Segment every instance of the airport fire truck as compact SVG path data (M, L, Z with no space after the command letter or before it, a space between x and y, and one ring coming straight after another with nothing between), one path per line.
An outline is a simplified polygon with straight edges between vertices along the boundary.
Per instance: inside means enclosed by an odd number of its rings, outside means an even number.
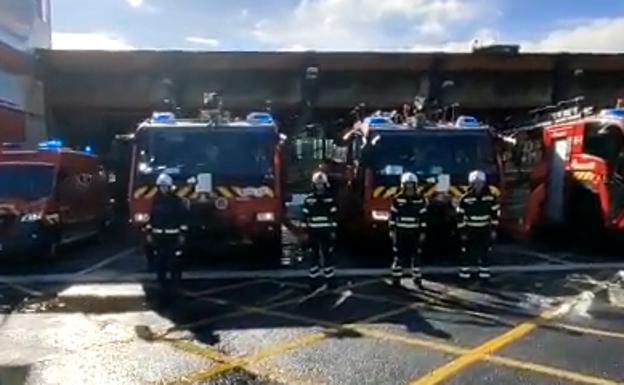
M34 146L29 146L19 143L5 143L0 152L0 259L22 260L24 255L33 256L41 260L48 260L56 256L59 246L100 234L106 231L112 220L112 210L107 185L107 175L98 157L90 152L89 148L80 151L64 147L60 140L53 140Z
M400 189L400 175L405 172L413 172L419 176L419 191L430 200L429 230L432 239L451 234L455 237L456 219L454 207L460 196L468 190L467 176L471 170L480 169L487 173L491 191L497 196L501 194L502 170L502 161L496 149L497 137L489 127L481 124L473 117L460 116L454 124L442 124L423 121L400 124L395 123L387 116L378 115L369 117L358 123L342 138L347 149L345 178L340 189L340 222L347 233L361 239L365 236L377 239L388 234L387 224L391 202Z
M130 220L134 228L141 229L149 219L152 198L156 193L155 180L160 173L167 173L173 178L177 195L185 199L189 208L189 234L186 240L190 250L201 249L213 251L220 245L238 243L252 244L259 249L264 259L277 262L281 259L281 237L282 201L280 148L284 137L278 133L277 125L270 113L264 112L251 113L244 119L231 119L223 115L212 117L203 116L197 119L179 119L171 112L155 112L150 118L139 125L135 133L124 140L131 140L133 148L129 186L129 200ZM148 261L151 255L150 247L146 245Z
M621 234L624 224L624 108L608 108L600 110L582 104L583 98L577 98L531 111L527 116L530 121L507 130L505 134L516 139L517 144L506 156L506 182L509 186L507 195L502 203L506 208L503 214L503 221L520 235L527 236L541 234L554 229L575 230L587 235L607 235L614 232Z

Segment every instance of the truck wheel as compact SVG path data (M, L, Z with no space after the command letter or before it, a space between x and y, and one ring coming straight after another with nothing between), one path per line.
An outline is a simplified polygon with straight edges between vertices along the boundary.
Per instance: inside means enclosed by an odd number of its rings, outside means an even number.
M258 256L260 259L262 267L271 268L276 268L281 266L282 262L283 254L282 241L281 236L276 236L266 239L260 240L255 244L257 251Z

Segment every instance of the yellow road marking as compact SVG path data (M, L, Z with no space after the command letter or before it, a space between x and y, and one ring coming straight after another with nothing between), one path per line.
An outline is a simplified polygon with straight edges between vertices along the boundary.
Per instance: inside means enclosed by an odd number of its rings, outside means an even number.
M253 312L312 323L336 330L349 329L368 337L405 343L438 351L463 357L475 350L431 340L400 336L394 334L372 329L371 327L362 325L374 319L381 319L380 314L354 324L342 325L320 320L316 320L310 317L296 315L249 306L244 306L245 310ZM582 383L602 385L615 385L620 383L614 381L586 375L579 373L523 361L493 356L488 352L479 358L480 359L512 368L536 372L558 378L563 378ZM327 336L327 331L313 334L261 351L261 357L244 363L245 367L250 364L286 351L302 347L317 342L316 338L323 339L320 335ZM204 370L199 381L201 381L238 366L244 365L223 364L218 367ZM559 313L555 310L542 314L542 322L547 319L556 317ZM396 309L386 313L398 313L409 309L408 305L402 309ZM215 302L210 298L201 298L206 301ZM540 324L534 321L536 328ZM226 302L222 300L215 300L221 303ZM191 379L195 379L196 372ZM411 304L415 307L420 304Z
M552 310L549 310L532 320L523 322L504 333L483 343L444 365L433 370L418 380L411 382L411 385L431 385L439 383L452 376L458 372L498 350L506 345L515 341L526 335L539 326L540 323L555 318L560 312L560 308Z
M557 378L565 379L580 383L600 385L622 385L622 383L607 379L587 375L557 368L514 359L488 355L481 358L486 361L504 366L509 368L535 372ZM354 329L361 334L369 337L403 343L409 345L433 350L453 355L460 356L471 351L466 348L432 340L401 336L373 329L367 326L354 327Z
M252 280L237 282L227 285L208 289L196 292L193 292L194 295L203 296L227 291L246 287L251 286L262 283L262 280Z
M181 378L168 382L164 382L164 384L191 384L207 380L217 375L238 367L246 367L257 362L285 352L318 342L326 338L328 334L324 332L318 332L271 346L247 357L239 359L234 359L229 362L186 375Z
M391 303L402 307L393 311L388 312L390 316L400 314L403 312L411 310L435 310L450 313L456 313L458 312L486 320L498 322L503 326L514 326L512 322L496 315L468 309L459 309L452 307L436 298L414 296L414 300L422 300L426 303L416 303L392 298L388 298L371 294L367 294L352 292L351 297L383 303ZM624 333L608 330L583 327L562 323L549 324L551 328L583 334L609 338L624 339ZM262 280L277 283L282 283L287 286L291 286L297 288L303 288L308 286L295 282L284 282L268 279ZM523 309L517 309L517 315L531 317L534 315ZM369 319L369 322L376 322L381 321L386 317L374 316ZM442 299L449 294L455 294L456 289L445 293ZM240 314L248 313L246 311L241 311ZM285 302L283 305L290 304Z

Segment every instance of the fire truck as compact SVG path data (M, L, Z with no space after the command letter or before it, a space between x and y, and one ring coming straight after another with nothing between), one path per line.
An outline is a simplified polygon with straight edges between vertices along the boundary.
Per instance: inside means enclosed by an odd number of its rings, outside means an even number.
M53 140L31 147L18 143L5 143L0 154L0 259L22 259L22 255L29 255L41 260L48 260L56 256L59 246L100 234L105 233L111 222L112 212L107 185L108 177L98 157L91 153L89 146L83 151L66 148L60 140Z
M357 123L342 139L346 147L345 176L338 193L340 205L340 225L349 236L358 239L372 239L387 238L390 204L400 189L400 176L405 172L414 172L419 178L419 191L430 200L429 221L430 240L441 237L456 236L456 221L455 206L458 200L468 189L467 177L471 170L480 169L487 172L490 190L498 197L502 192L502 161L496 148L497 136L490 127L480 124L474 117L460 116L455 123L435 123L419 120L397 125L389 116L378 115L368 117Z
M173 178L177 195L184 199L189 209L189 234L186 241L190 251L208 249L213 253L218 246L237 244L251 244L260 251L264 262L277 263L281 258L282 184L280 151L285 137L278 132L278 127L271 114L266 112L253 112L243 119L230 119L224 113L217 116L202 116L196 119L182 119L169 112L154 112L150 119L139 124L135 132L122 139L133 144L128 196L131 226L140 231L149 220L152 199L156 193L155 180L160 173L167 173ZM150 246L146 244L146 253L149 263L152 256Z
M508 192L502 203L505 207L503 218L505 225L523 237L552 234L552 230L574 230L586 235L607 235L614 232L620 233L624 226L624 107L600 109L583 105L583 98L576 98L532 111L526 117L530 121L507 130L505 134L516 139L516 145L505 157Z

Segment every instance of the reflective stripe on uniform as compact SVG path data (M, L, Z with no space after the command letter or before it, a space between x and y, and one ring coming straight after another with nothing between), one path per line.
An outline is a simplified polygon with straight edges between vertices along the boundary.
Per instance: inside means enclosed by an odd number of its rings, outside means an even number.
M325 267L324 272L325 279L326 278L333 278L335 274L335 270L334 267L330 266L329 267Z
M156 234L178 234L180 233L180 229L167 229L153 228L151 231Z
M308 275L310 279L311 278L314 279L319 277L320 275L320 267L316 265L314 265L310 267Z

